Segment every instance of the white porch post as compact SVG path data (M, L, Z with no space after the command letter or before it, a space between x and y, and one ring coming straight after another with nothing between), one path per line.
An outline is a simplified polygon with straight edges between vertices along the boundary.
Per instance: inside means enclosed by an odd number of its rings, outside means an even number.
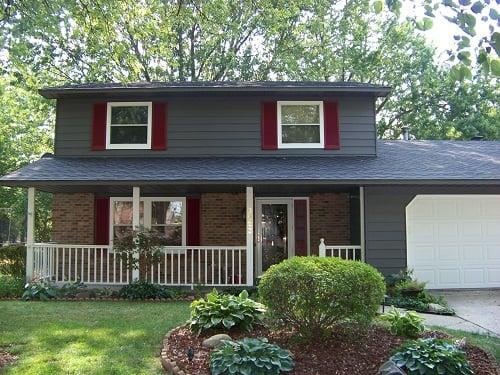
M361 257L361 261L365 263L365 217L364 196L364 187L360 185L359 189L360 209L360 235Z
M133 216L132 217L132 222L133 230L138 230L140 226L140 187L133 186L132 212ZM132 279L134 280L138 280L139 278L139 270L137 269L133 269L132 272ZM133 255L136 259L139 255Z
M319 252L319 257L326 257L326 245L323 238L320 239Z
M246 190L246 270L247 286L253 286L254 272L254 209L254 198L253 187L247 185Z
M29 187L28 190L27 218L26 246L27 251L26 264L26 277L27 281L31 280L33 276L33 246L34 242L35 210L35 187Z

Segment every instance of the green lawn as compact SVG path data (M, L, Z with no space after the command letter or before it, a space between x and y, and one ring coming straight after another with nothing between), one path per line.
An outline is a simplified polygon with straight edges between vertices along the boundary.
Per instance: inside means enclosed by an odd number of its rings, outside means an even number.
M9 352L18 356L18 360L13 366L0 370L1 374L34 374L162 374L161 365L158 357L163 336L170 329L186 321L188 317L189 305L185 302L158 303L122 302L34 302L0 301L0 347L6 347Z

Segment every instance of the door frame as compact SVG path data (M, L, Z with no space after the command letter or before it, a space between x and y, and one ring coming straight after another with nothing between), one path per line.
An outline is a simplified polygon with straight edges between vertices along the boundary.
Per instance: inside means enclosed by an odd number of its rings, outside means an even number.
M262 220L260 219L262 215L262 204L287 204L287 233L288 231L287 245L288 259L294 256L295 237L294 230L294 201L295 197L257 197L255 200L255 254L255 273L258 278L262 275L262 243L261 239L262 225Z

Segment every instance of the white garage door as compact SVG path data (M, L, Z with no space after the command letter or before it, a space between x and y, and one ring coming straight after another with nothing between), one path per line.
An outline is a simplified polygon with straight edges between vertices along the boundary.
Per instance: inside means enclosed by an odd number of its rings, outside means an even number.
M429 288L475 288L500 287L500 195L419 195L406 207L407 231L407 263L409 268L413 268L416 277L420 280L427 281Z

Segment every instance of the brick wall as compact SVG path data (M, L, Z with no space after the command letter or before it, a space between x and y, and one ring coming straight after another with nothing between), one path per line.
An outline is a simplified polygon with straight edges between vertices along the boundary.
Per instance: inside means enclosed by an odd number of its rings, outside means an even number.
M94 195L91 193L55 193L53 200L53 224L52 241L67 244L94 244Z
M245 193L205 193L201 195L201 246L215 246L219 245L236 246L244 246L246 242L245 220L243 216L246 206L246 199Z
M349 194L345 193L318 193L310 195L310 246L311 254L317 254L320 238L324 238L327 245L350 245L350 216Z

